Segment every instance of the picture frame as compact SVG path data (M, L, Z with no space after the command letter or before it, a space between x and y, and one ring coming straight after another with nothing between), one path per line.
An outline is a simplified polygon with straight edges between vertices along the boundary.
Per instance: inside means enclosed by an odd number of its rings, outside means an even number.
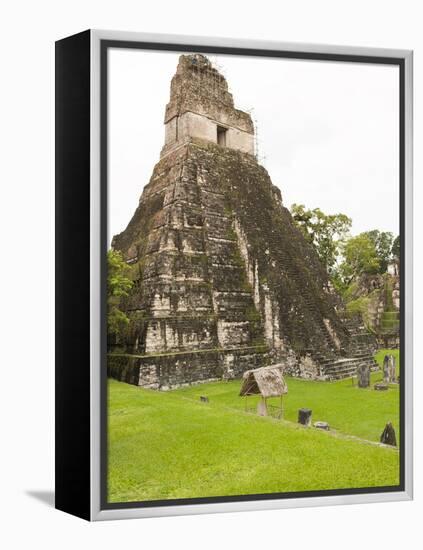
M56 508L88 520L104 520L236 511L406 500L412 499L413 473L412 452L413 388L412 343L412 52L408 50L352 47L124 32L116 31L88 30L56 42L56 407ZM237 494L197 495L109 502L108 497L108 446L107 364L107 263L110 160L107 155L110 145L110 88L109 54L112 49L132 51L231 56L257 60L262 59L324 62L343 65L392 66L398 68L398 189L401 298L399 308L399 337L401 356L401 378L398 389L400 418L399 445L399 477L396 486L352 487ZM157 159L149 159L152 169Z

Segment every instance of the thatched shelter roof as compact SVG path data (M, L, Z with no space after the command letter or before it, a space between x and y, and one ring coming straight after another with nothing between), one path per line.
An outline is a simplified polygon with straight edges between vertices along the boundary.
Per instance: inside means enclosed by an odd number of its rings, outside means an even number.
M269 366L247 371L243 374L243 383L240 392L240 396L257 395L261 395L266 398L269 397L278 397L289 392L285 381L283 377L283 364L277 364Z

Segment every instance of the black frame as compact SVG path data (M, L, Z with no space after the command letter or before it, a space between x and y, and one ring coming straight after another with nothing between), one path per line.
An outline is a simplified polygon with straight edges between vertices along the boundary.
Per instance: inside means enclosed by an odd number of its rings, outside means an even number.
M56 507L90 520L91 453L90 448L90 407L91 392L90 371L90 327L89 323L90 287L90 95L90 64L91 30L56 42L56 390ZM308 497L399 492L405 490L405 368L401 372L400 399L400 483L396 486L279 493L115 503L107 502L107 367L106 344L107 218L107 140L108 133L107 108L107 53L109 48L137 49L158 51L191 52L323 61L397 65L399 69L399 88L400 116L399 125L400 269L401 291L400 314L400 341L401 363L405 365L405 260L405 94L405 59L397 57L247 48L103 39L100 43L100 114L101 244L101 401L101 433L100 498L101 510L156 507L179 505L269 500ZM67 343L71 338L73 347L68 348Z
M56 82L55 129L56 133L55 176L56 242L55 246L56 262L56 276L55 299L56 305L55 328L56 345L55 358L55 412L56 416L55 433L55 464L56 508L76 515L86 519L90 519L90 402L91 396L90 369L90 138L90 42L90 30L56 42Z

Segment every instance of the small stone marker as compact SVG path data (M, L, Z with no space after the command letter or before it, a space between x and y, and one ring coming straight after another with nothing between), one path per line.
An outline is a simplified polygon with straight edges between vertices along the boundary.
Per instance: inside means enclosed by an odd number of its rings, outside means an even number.
M378 391L384 391L388 390L388 384L383 382L379 382L374 385L374 389Z
M209 401L209 398L206 396L200 396L200 401L206 403L210 402Z
M396 378L396 363L395 358L392 354L390 355L385 355L383 365L383 372L384 382L389 383L395 382Z
M395 430L394 429L391 422L390 422L388 423L387 423L382 433L380 438L380 442L384 444L393 446L397 446Z
M389 380L389 355L385 355L384 357L383 364L383 378L385 382L388 382Z
M327 422L321 421L317 421L313 424L315 428L321 429L329 431L330 429L329 425Z
M302 408L298 410L298 423L299 423L305 426L310 426L311 424L312 409Z
M392 355L390 355L389 363L388 368L389 379L388 381L392 383L393 382L395 382L396 378L396 364L395 357Z
M370 368L367 364L363 363L358 366L357 371L357 377L358 387L362 388L366 388L369 387L370 383Z

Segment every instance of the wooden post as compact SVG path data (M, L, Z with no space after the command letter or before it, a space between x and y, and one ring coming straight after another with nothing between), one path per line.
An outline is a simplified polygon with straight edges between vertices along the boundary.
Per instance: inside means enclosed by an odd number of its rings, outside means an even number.
M258 404L257 409L257 414L260 416L268 416L268 414L266 398L262 397Z

